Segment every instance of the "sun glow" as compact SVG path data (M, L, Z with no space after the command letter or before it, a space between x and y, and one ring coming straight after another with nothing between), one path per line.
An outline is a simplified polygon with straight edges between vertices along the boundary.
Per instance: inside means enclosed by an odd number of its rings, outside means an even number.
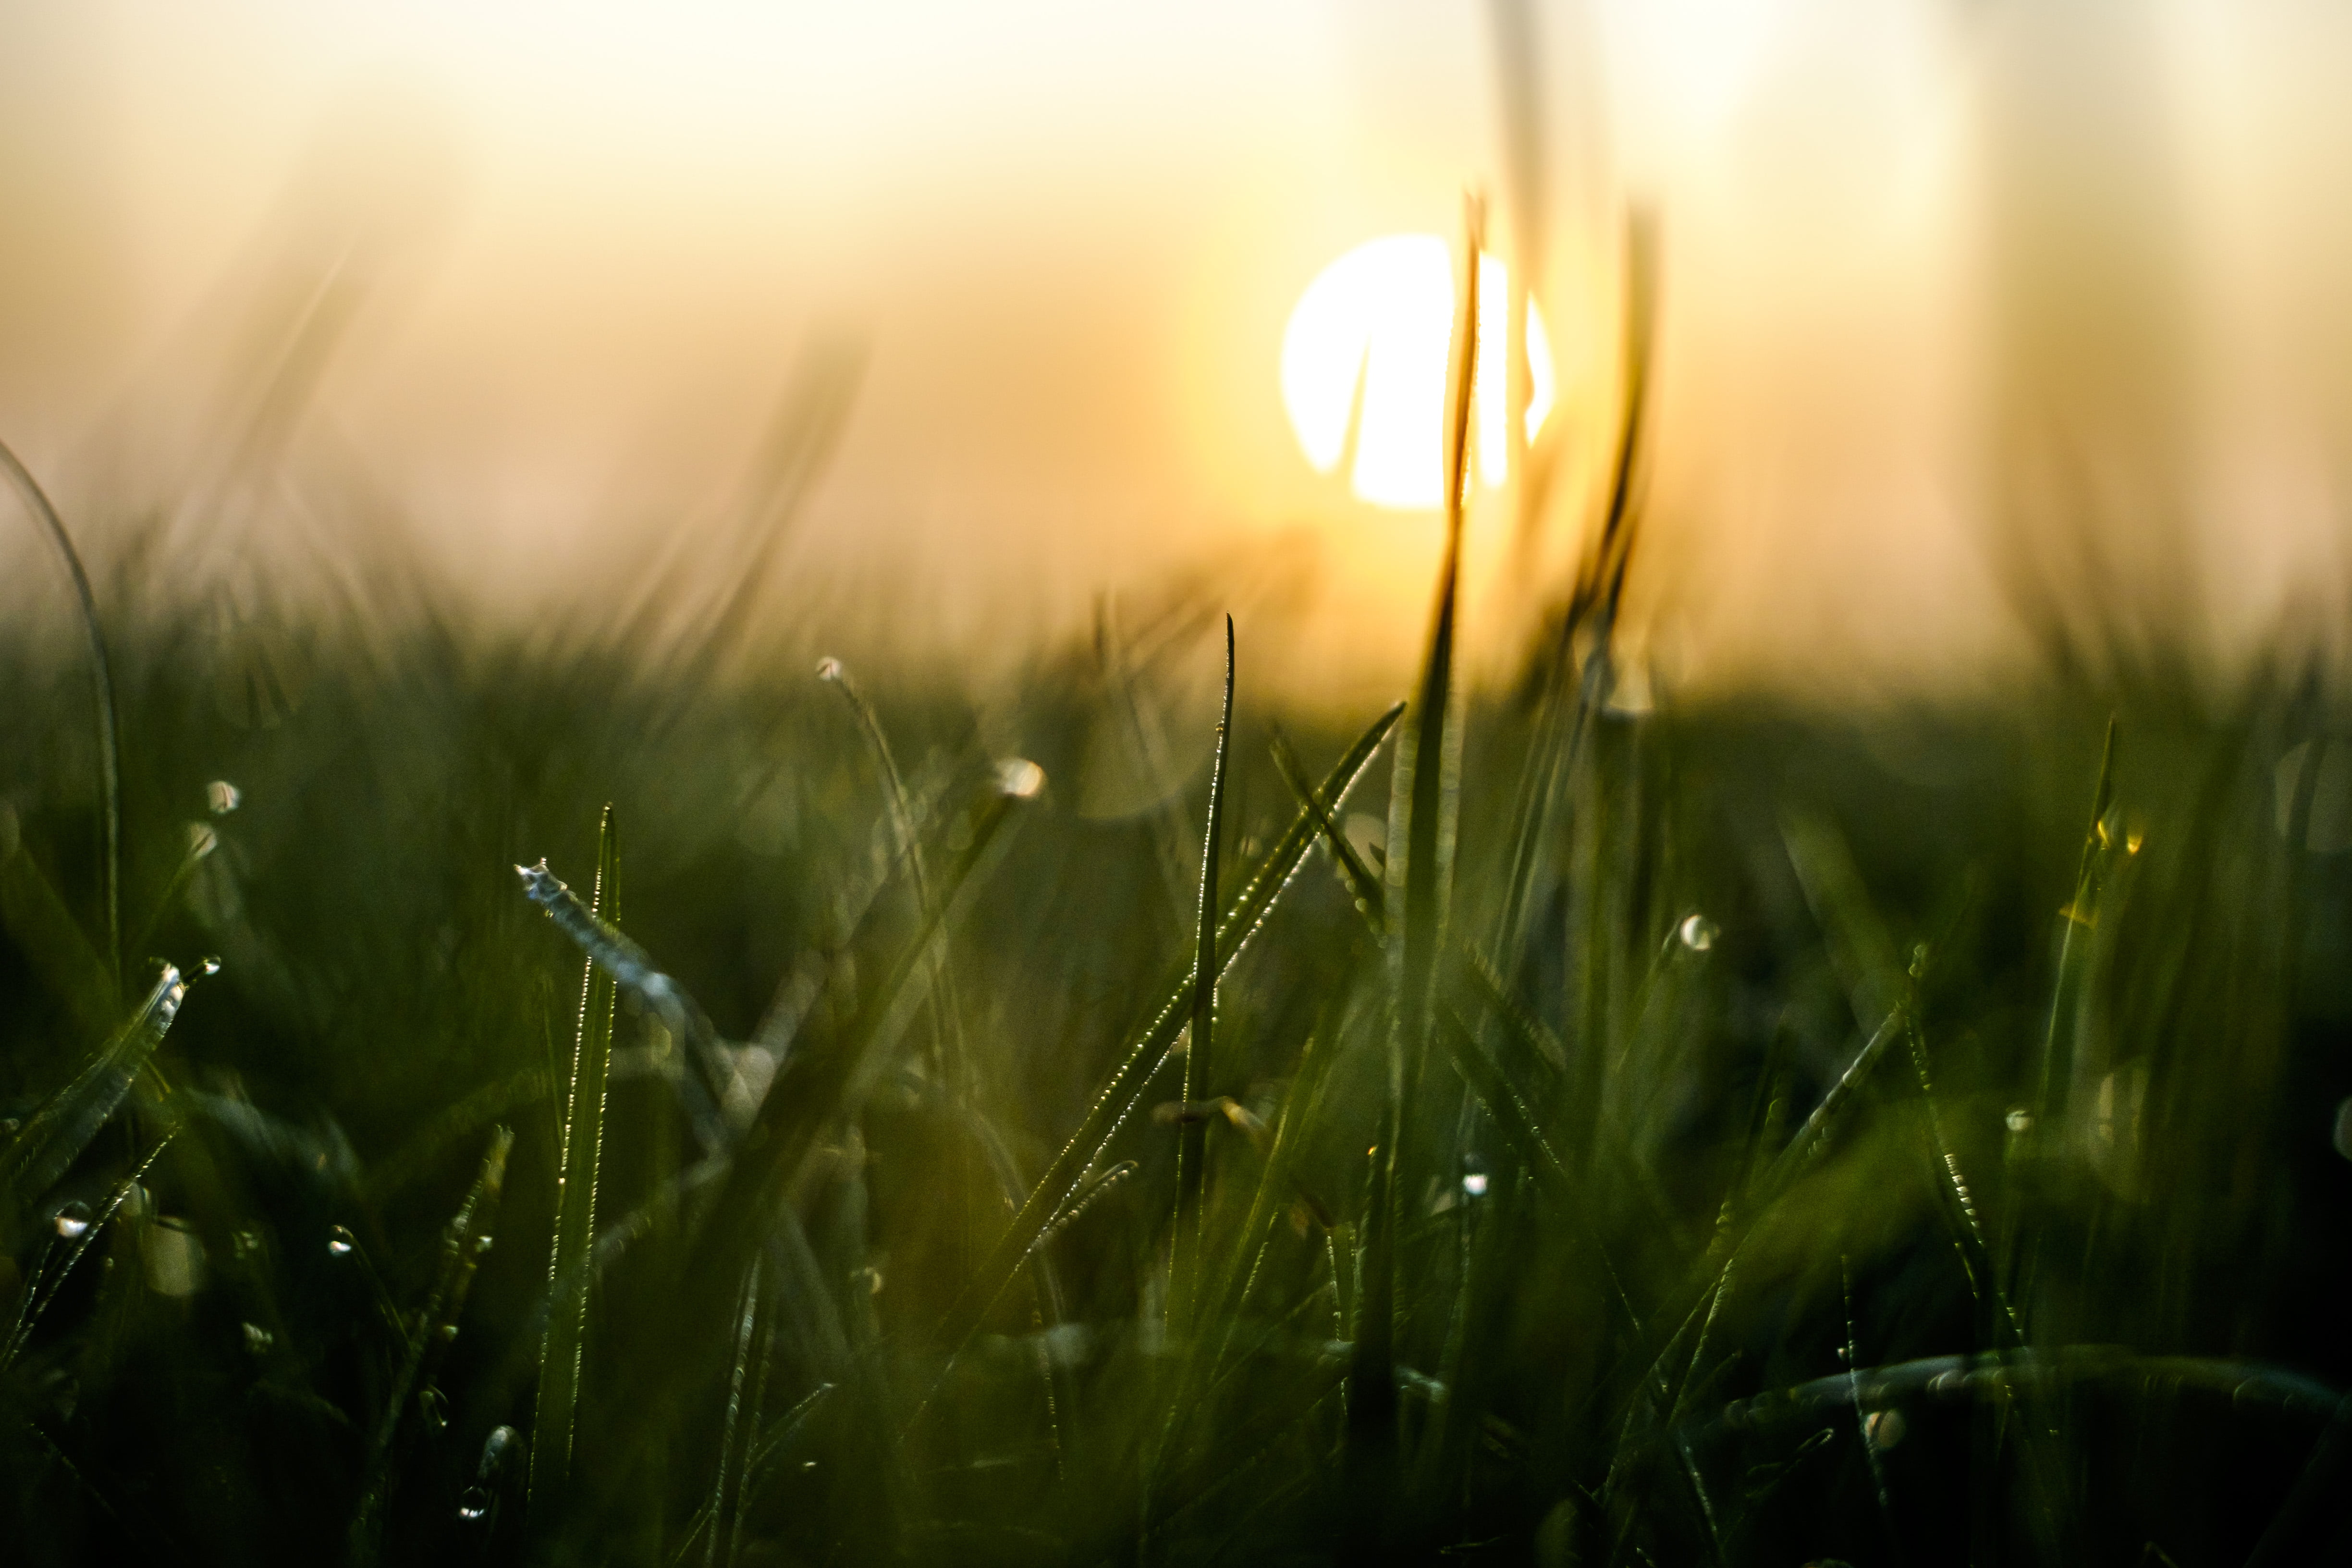
M1454 304L1453 265L1447 243L1434 235L1396 235L1368 241L1332 262L1308 285L1288 320L1280 360L1283 399L1303 453L1318 473L1335 472L1353 451L1349 484L1356 496L1378 507L1429 510L1442 504L1445 384ZM1482 254L1479 264L1479 366L1473 395L1477 472L1488 487L1500 486L1507 477L1507 274L1501 260ZM1529 395L1525 432L1531 442L1555 400L1554 369L1541 312L1529 300L1527 332Z

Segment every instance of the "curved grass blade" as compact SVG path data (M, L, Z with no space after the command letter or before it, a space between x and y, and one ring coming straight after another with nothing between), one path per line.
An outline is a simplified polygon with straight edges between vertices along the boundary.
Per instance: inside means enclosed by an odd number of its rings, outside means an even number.
M355 1568L367 1568L377 1560L391 1479L390 1462L404 1415L446 1345L455 1338L474 1273L489 1245L515 1133L502 1126L495 1133L473 1186L444 1231L440 1265L432 1291L412 1333L383 1415L372 1440L360 1503L350 1530L349 1556Z
M534 867L515 866L527 897L542 907L557 926L599 967L685 1047L695 1069L680 1077L689 1112L706 1149L719 1150L727 1142L725 1125L719 1112L716 1087L726 1082L726 1068L719 1060L717 1035L708 1017L691 995L669 975L656 968L646 951L593 911L567 885L553 876L543 858Z
M910 798L877 713L838 659L827 658L818 667L819 679L839 690L854 715L873 758L882 786L897 856L905 862L919 912L928 917L935 904ZM934 1034L934 1068L951 1094L961 1096L969 1090L969 1068L951 979L943 952L935 945L925 956Z
M1222 714L1216 735L1199 896L1190 1013L1190 1040L1183 1065L1182 1100L1189 1105L1207 1099L1211 1072L1215 994L1220 970L1216 958L1217 881L1234 686L1234 641L1232 617L1225 619L1226 657ZM1181 1124L1178 1143L1178 1188L1171 1260L1168 1307L1171 1332L1180 1339L1190 1338L1202 1238L1200 1233L1205 1181L1207 1121L1195 1117Z
M994 785L973 805L954 837L959 850L942 879L939 906L916 931L870 1002L844 1025L821 1034L804 1032L775 1076L702 1211L712 1218L695 1235L678 1269L677 1299L699 1315L714 1303L732 1301L744 1268L781 1203L786 1202L821 1134L864 1092L887 1043L902 1028L916 999L924 951L950 920L993 856L999 837L1017 804L1034 793L1034 783L1010 769L999 771ZM644 1355L618 1357L627 1381L614 1397L622 1408L646 1409L670 1398L679 1358L654 1353L649 1343ZM699 1316L694 1325L645 1325L663 1344L709 1345ZM580 1513L577 1527L591 1531L604 1510ZM635 1458L642 1459L654 1423L647 1422Z
M549 1263L550 1314L542 1341L526 1498L530 1506L542 1507L550 1495L560 1495L569 1474L593 1271L585 1267L595 1238L596 1202L617 993L616 982L590 960L585 962L572 1073L562 1131L556 1217ZM617 825L609 803L600 819L597 868L590 913L601 922L616 930L619 913Z
M1446 763L1448 707L1453 679L1471 407L1476 380L1479 264L1483 240L1483 210L1474 197L1465 207L1465 284L1454 332L1453 374L1446 416L1446 537L1430 637L1416 698L1394 762L1387 879L1400 896L1402 924L1392 936L1392 1022L1388 1049L1388 1096L1364 1239L1364 1288L1347 1382L1352 1487L1365 1505L1354 1512L1363 1528L1374 1528L1372 1500L1389 1496L1397 1401L1394 1345L1395 1243L1404 1149L1427 1048L1451 851Z
M149 1148L136 1168L115 1186L106 1205L93 1215L58 1260L53 1272L49 1267L52 1241L45 1244L32 1272L19 1291L17 1316L5 1342L0 1342L0 1371L5 1371L20 1355L35 1327L78 1263L124 1204L156 1158L172 1143L173 1133L167 1131Z
M1189 973L1167 995L1092 1102L1083 1122L1049 1165L941 1324L939 1337L951 1363L982 1322L1040 1235L1059 1215L1113 1132L1124 1122L1165 1060L1180 1028L1192 978ZM1263 858L1218 926L1216 940L1220 977L1244 948L1299 868L1317 832L1313 815L1303 811ZM1375 720L1328 775L1318 795L1332 805L1343 802L1405 709L1399 703Z
M0 1237L14 1237L42 1194L64 1174L100 1129L109 1121L173 1024L192 980L166 963L144 1002L74 1080L45 1102L0 1156ZM218 963L206 959L199 973L216 973Z
M89 577L59 517L42 488L6 443L0 441L0 468L14 486L61 557L72 582L90 661L94 728L100 763L100 817L102 834L101 872L105 903L107 943L104 957L109 973L119 992L121 981L120 879L121 794L118 710L109 658Z
M120 1023L122 1008L114 975L36 858L20 845L11 853L0 853L0 922L37 976L65 1005L80 1038L89 1041L105 1041Z

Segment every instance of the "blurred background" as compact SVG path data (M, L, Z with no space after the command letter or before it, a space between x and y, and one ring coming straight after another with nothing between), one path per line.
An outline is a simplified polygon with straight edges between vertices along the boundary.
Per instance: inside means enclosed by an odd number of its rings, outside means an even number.
M1459 237L1465 190L1486 195L1489 252L1528 281L1543 321L1550 402L1520 467L1475 494L1471 617L1491 671L1520 646L1594 525L1620 415L1628 215L1655 226L1658 317L1636 609L1654 668L1689 688L1791 687L1839 696L1978 684L2051 658L2097 668L2179 651L2229 664L2291 620L2330 642L2343 626L2345 458L2352 451L2349 16L2315 0L1437 0L1165 5L415 3L231 0L0 5L0 426L97 550L135 535L196 591L247 602L335 575L364 604L373 560L422 562L474 614L517 626L641 609L696 616L730 599L815 643L950 658L980 680L1123 595L1182 581L1238 609L1265 683L1336 699L1401 689L1425 617L1436 512L1361 500L1347 463L1317 465L1284 395L1286 328L1325 268L1382 236ZM9 530L0 562L52 597L28 533Z

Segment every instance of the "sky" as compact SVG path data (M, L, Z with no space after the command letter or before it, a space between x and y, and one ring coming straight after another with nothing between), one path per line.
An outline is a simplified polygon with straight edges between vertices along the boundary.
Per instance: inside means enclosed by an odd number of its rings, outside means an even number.
M1692 684L1964 679L2028 654L2033 621L2191 624L2222 647L2244 644L2291 598L2336 593L2347 415L2343 304L2352 28L2315 0L1601 0L1527 5L1528 34L1497 30L1506 5L1433 0L1163 5L339 3L0 5L0 431L97 531L142 508L240 515L271 550L289 529L396 531L490 605L521 616L736 536L780 403L830 364L850 390L837 440L794 521L794 571L877 588L899 637L942 649L1082 621L1094 599L1192 573L1257 615L1290 617L1298 680L1391 681L1419 639L1438 535L1432 515L1370 508L1307 460L1282 408L1278 357L1290 309L1326 264L1382 235L1458 235L1465 191L1486 194L1492 250L1530 258L1558 372L1556 481L1527 538L1507 494L1482 498L1472 519L1473 616L1499 662L1589 531L1616 415L1626 215L1648 213L1659 236L1659 331L1639 595L1660 669ZM1502 84L1515 66L1534 87L1539 133L1513 155ZM2122 610L2032 609L2051 583L2112 582ZM321 500L321 467L369 505Z

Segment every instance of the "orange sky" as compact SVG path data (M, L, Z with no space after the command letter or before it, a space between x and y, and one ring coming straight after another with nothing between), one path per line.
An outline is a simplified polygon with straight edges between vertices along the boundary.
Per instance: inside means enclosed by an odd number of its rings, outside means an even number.
M190 488L304 300L340 279L351 310L289 441L332 443L459 573L516 604L713 525L811 334L854 334L869 354L840 448L803 522L809 566L891 580L914 635L1036 625L1178 562L1251 562L1286 539L1318 560L1319 658L1387 672L1417 637L1434 532L1426 519L1371 513L1307 469L1283 418L1274 371L1285 314L1324 262L1377 234L1452 229L1465 186L1486 188L1510 243L1489 7L1434 0L1171 5L352 4L231 0L201 5L0 5L0 430L70 498ZM1570 461L1552 529L1561 549L1586 513L1612 388L1616 226L1629 200L1658 212L1665 258L1652 578L1672 659L1695 680L1948 672L2014 648L1984 551L2001 426L2030 352L2004 347L2015 279L2042 265L1988 218L2043 137L2101 146L2110 129L2052 122L2035 80L2105 71L2084 112L2120 123L2140 106L2162 134L2132 165L2162 197L2114 249L2149 238L2175 260L2181 489L2201 580L2242 625L2335 548L2345 420L2335 271L2352 111L2336 106L2347 32L2315 2L1596 0L1535 8L1544 48L1546 275ZM1503 556L1493 516L1473 547L1489 568Z

